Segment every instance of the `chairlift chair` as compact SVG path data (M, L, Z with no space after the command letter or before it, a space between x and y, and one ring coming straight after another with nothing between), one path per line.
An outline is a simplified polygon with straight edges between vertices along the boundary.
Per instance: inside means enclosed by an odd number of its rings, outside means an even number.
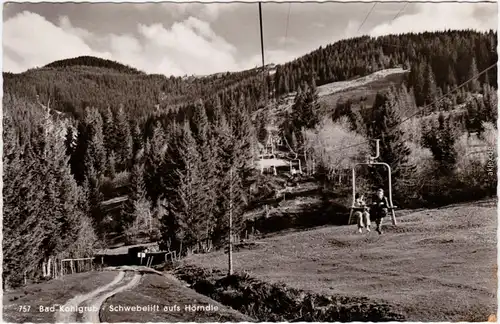
M393 205L392 196L392 172L391 168L387 163L375 161L377 160L380 154L379 149L379 138L376 141L376 157L369 156L366 162L356 163L352 168L352 204L350 210L350 214L348 224L349 225L353 224L353 217L356 211L362 211L366 208L362 207L356 207L355 200L356 202L356 167L360 165L382 165L386 167L388 171L388 202L389 204L388 209L390 210L392 223L395 227L397 225L397 221L395 215L395 210L396 206Z
M270 154L264 154L260 155L261 174L264 174L264 166L262 162L264 160L271 159L275 159L276 157L274 153ZM277 172L276 165L272 165L271 167L273 170L273 174L276 175L277 175Z
M295 158L290 160L289 161L290 169L290 173L292 173L292 170L294 166L294 164L297 164L298 166L297 172L298 174L302 174L301 160L297 158Z
M467 138L467 145L471 148L476 147L480 147L480 148L484 147L484 145L481 141L479 137L478 132L469 132Z

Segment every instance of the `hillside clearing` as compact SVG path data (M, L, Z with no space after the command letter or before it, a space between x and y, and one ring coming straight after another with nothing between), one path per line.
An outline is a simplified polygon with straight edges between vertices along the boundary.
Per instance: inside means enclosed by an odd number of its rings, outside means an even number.
M266 244L260 244L249 250L240 250L234 253L233 259L235 271L246 271L257 278L271 282L283 282L292 287L330 295L335 294L365 297L384 300L392 304L403 306L409 321L486 321L489 315L496 313L496 200L411 213L401 219L398 227L386 226L384 235L380 236L375 233L361 235L356 233L356 226L327 227L267 238L262 240ZM192 256L187 262L206 268L226 269L227 265L227 255L220 251L208 254Z
M341 91L345 91L350 89L368 85L369 84L374 82L379 81L388 77L395 74L404 74L410 71L399 68L391 68L378 71L363 77L357 78L353 80L334 82L320 86L318 86L318 95L321 97L333 94Z
M401 68L392 68L378 71L366 76L346 81L339 81L326 84L317 87L319 102L323 103L328 107L334 107L340 98L349 98L353 99L366 97L371 105L377 91L386 90L392 85L401 84L408 71ZM294 102L296 92L292 92L285 96L282 102L276 107L268 107L271 111L271 115L279 115L290 109Z

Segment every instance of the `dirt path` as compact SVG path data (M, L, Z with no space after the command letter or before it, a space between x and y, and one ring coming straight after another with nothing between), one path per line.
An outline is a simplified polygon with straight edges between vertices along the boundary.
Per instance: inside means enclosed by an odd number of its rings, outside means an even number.
M125 284L118 287L111 291L103 293L92 298L87 300L85 304L93 309L98 311L88 311L84 313L82 317L82 322L91 323L99 323L100 321L99 312L104 302L109 298L116 294L132 288L137 285L140 281L142 274L136 273L132 278L132 279Z
M87 294L83 295L78 295L71 299L67 302L60 308L64 309L74 309L83 302L88 299L93 297L106 290L109 289L120 282L124 277L125 273L120 271L112 282L93 291ZM55 321L61 323L68 323L75 322L77 313L75 312L58 311L55 315Z
M99 312L104 301L115 294L131 288L139 283L142 274L136 273L132 278L132 275L125 275L125 271L120 271L112 282L89 293L84 295L78 295L71 299L62 306L60 311L55 314L55 321L59 323L89 322L94 323L99 323ZM83 313L78 313L78 307L83 307Z

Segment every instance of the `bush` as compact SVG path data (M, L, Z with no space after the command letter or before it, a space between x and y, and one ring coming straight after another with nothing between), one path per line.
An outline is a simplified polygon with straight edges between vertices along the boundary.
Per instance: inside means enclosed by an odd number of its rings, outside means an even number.
M318 164L326 167L329 172L342 169L351 168L352 164L360 158L366 156L369 151L369 147L364 137L350 130L346 122L334 122L330 119L326 119L313 130L309 130L305 132L304 136L306 140L306 148L311 152ZM352 148L344 149L349 146L353 146Z

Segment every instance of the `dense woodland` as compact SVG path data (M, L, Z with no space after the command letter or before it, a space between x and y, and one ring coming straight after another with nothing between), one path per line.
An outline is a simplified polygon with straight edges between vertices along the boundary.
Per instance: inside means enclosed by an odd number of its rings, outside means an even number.
M146 74L115 62L89 57L81 57L57 62L19 74L4 73L4 158L4 285L19 286L25 272L32 278L39 277L41 264L50 257L80 257L92 255L94 248L104 245L109 234L120 235L129 243L143 234L161 242L163 247L184 252L208 239L218 248L226 244L229 212L233 215L233 232L238 233L244 226L243 212L263 195L259 187L265 179L253 166L260 145L266 138L266 108L272 109L285 94L296 92L294 104L280 123L280 129L294 150L302 153L305 165L324 186L324 195L338 197L331 175L339 169L348 169L353 161L362 157L372 148L370 139L381 139L381 159L393 167L397 202L402 207L427 207L493 195L496 188L496 150L492 166L475 159L464 160L464 138L474 132L494 150L496 146L497 91L496 66L456 91L451 90L497 62L497 32L448 31L431 33L394 35L375 38L363 37L345 40L319 49L292 62L276 67L275 73L260 69L201 77L169 77ZM378 93L373 104L349 99L338 103L335 107L322 107L318 99L317 85L346 80L382 69L401 66L410 71L401 85ZM367 189L385 184L384 175L375 169L363 174ZM101 203L123 195L129 198L112 213Z

